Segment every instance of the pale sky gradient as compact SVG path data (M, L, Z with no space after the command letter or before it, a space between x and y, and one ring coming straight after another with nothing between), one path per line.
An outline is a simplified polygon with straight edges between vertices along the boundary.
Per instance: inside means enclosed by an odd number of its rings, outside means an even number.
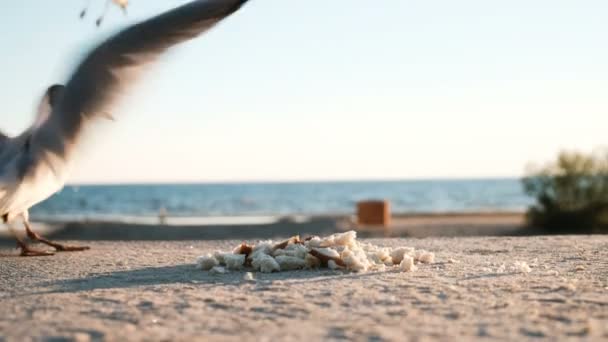
M560 149L590 150L608 144L608 1L512 0L508 1L466 0L251 0L248 5L208 34L183 45L166 56L116 112L117 122L107 123L74 172L70 182L155 182L359 179L522 176L527 162L552 159ZM87 21L77 19L85 0L23 1L0 1L0 81L0 128L13 135L30 125L37 100L48 85L66 80L74 64L90 46L120 27L186 2L176 0L132 0L126 19L117 8L112 9L100 30L93 23L105 0L95 0Z

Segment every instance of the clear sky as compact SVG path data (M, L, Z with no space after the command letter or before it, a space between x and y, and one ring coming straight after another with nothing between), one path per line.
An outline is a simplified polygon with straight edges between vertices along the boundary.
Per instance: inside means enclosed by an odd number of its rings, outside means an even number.
M251 0L249 4L208 34L169 52L130 94L129 99L114 113L118 121L105 124L77 165L70 182L155 182L353 179L522 176L527 162L551 160L560 149L590 150L608 143L608 1L518 0L503 1L469 0ZM76 61L94 44L118 28L187 2L172 0L132 0L127 18L113 7L100 30L93 24L105 0L95 0L86 21L77 18L86 0L23 1L0 1L0 82L0 128L13 135L30 125L37 101L48 84L65 82Z

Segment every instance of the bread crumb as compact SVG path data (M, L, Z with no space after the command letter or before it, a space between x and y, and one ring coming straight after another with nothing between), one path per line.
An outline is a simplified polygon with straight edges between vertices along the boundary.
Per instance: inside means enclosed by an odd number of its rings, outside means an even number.
M309 254L308 250L304 245L298 244L291 244L286 247L287 248L281 249L277 249L272 253L276 257L282 255L294 257L301 259L303 259Z
M274 243L271 239L266 241L262 241L255 245L252 250L252 253L247 256L248 264L252 264L254 260L262 258L265 256L269 256L272 258L271 254L273 250ZM259 264L259 262L255 264ZM257 269L259 270L259 266Z
M227 253L223 255L224 265L230 270L239 270L243 268L245 261L245 257L247 257L243 254L235 254Z
M433 263L434 261L434 253L429 252L425 250L418 250L414 252L414 257L415 261L421 262L424 263Z
M361 243L354 247L356 249L361 249L365 252L366 256L370 263L377 264L387 264L392 265L393 261L391 256L391 252L390 248L380 247L368 244Z
M243 277L243 280L246 281L255 281L254 277L252 272L246 272Z
M411 256L414 252L414 249L410 247L398 247L391 252L392 262L392 263L396 265L400 264L406 254Z
M329 260L328 263L328 268L332 270L335 270L342 269L342 267L338 265L337 264L334 260Z
M249 245L244 242L239 245L235 247L232 251L233 254L243 254L247 255L251 253L252 251L253 246L251 245Z
M305 268L309 269L318 268L321 266L321 263L319 259L314 256L310 254L307 254L305 257Z
M213 268L214 267L219 265L219 264L218 260L212 255L210 254L206 254L198 257L196 262L196 266L198 269L207 270L207 271Z
M340 257L340 253L337 251L331 248L314 248L314 250L330 258L338 258Z
M266 241L262 241L257 244L253 247L252 252L249 256L253 258L255 254L271 254L274 246L274 242L272 240L268 240Z
M309 248L321 247L321 243L322 241L319 236L315 236L309 239L310 240L305 241L305 245L308 249Z
M223 255L226 253L219 251L215 251L213 254L213 255L218 262L220 264L224 264L224 262Z
M399 267L404 271L412 271L416 269L415 264L420 263L430 264L435 262L435 254L424 250L417 250L411 247L402 247L394 248L377 246L373 244L358 241L356 231L349 231L335 234L322 238L316 236L302 240L296 236L278 243L271 240L261 241L255 244L250 244L243 242L228 253L217 252L200 256L196 260L197 267L208 270L218 266L224 266L226 270L254 269L265 273L281 271L327 267L333 270L348 270L357 272L385 270L389 267ZM454 259L449 259L448 263L455 263Z
M305 259L292 256L284 255L280 255L275 258L275 259L279 266L280 271L281 270L295 270L304 268L306 265Z
M340 257L346 265L347 269L355 271L366 271L370 265L370 263L367 258L366 254L360 249L356 249L352 250L347 248L341 253Z
M418 258L419 261L426 264L430 264L434 263L435 258L435 254L431 252L428 252L424 251Z
M274 271L280 271L280 267L276 260L271 256L267 254L258 253L256 257L252 260L252 266L256 269L264 273L270 273Z
M411 256L407 255L406 255L404 256L403 256L402 260L399 265L400 269L403 272L407 272L414 271L418 268L414 265L414 260Z
M319 246L317 247L325 247L346 246L353 247L356 243L356 232L351 230L347 232L334 234L319 240L313 239L309 241L309 246L314 244Z
M348 246L351 247L355 245L357 236L356 231L350 231L342 233L334 234L334 241L336 245Z

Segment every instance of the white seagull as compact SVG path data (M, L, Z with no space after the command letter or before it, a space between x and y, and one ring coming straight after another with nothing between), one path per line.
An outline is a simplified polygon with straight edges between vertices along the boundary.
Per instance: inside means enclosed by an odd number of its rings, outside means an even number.
M28 209L49 197L63 187L74 152L74 147L82 137L86 126L95 119L110 118L111 108L125 88L137 78L142 67L158 59L161 54L174 45L196 37L239 9L248 0L201 0L191 2L128 28L111 37L90 52L74 71L66 85L54 85L48 88L40 103L37 116L32 126L16 137L8 137L0 132L0 216L17 240L22 256L33 256L52 255L54 252L31 249L14 231L13 223L21 217L27 234L30 239L51 246L57 251L82 251L89 247L64 245L47 240L33 231L29 223Z

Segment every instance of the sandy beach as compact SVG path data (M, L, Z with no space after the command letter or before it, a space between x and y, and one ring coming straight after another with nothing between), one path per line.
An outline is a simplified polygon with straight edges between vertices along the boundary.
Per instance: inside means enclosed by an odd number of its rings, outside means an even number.
M325 270L254 274L254 281L243 280L243 271L216 276L194 268L194 258L203 253L232 247L241 240L177 241L88 241L94 249L81 253L66 253L44 258L22 258L14 256L15 250L5 246L0 262L0 297L2 301L0 320L2 341L47 340L51 341L152 340L326 340L393 341L439 339L483 339L487 337L515 340L526 340L535 338L600 340L608 337L608 236L554 236L549 237L490 237L399 239L371 239L366 241L383 246L409 246L426 249L436 254L436 262L409 273L394 272L348 273ZM527 262L530 273L513 266L517 262Z

